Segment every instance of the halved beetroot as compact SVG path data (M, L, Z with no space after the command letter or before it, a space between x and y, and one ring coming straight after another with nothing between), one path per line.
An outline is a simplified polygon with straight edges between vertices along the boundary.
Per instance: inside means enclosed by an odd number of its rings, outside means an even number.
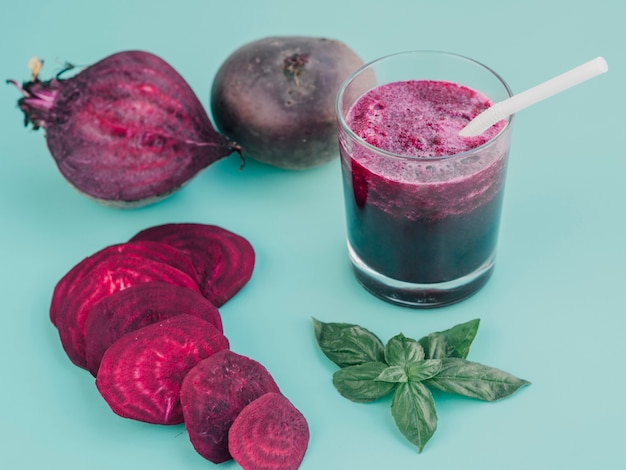
M180 397L185 422L191 443L198 453L212 462L217 463L223 462L232 458L228 449L228 432L236 417L246 405L268 392L279 392L278 386L265 367L252 359L225 349L198 363L187 375L183 381Z
M200 288L203 295L218 307L234 296L250 279L253 271L255 260L255 253L250 243L243 237L220 227L213 225L194 223L170 223L146 229L136 234L130 240L150 240L169 244L187 254L193 263L199 277Z
M85 356L85 323L91 307L102 298L135 285L153 281L160 281L185 287L199 292L197 281L182 271L167 264L142 257L128 256L124 253L109 255L94 265L91 269L72 284L71 292L65 295L56 311L56 317L57 327L62 344L69 358L79 367L88 368Z
M180 402L180 390L185 376L198 362L230 347L227 338L210 323L195 316L183 314L144 327L122 336L104 354L96 379L96 385L102 396L114 412L123 417L156 424L179 424L184 421Z
M223 327L219 311L214 305L198 292L188 288L161 282L148 282L142 284L138 284L105 297L95 303L88 313L85 325L85 337L86 345L85 354L88 370L95 376L98 370L103 354L115 341L125 334L156 322L181 314L187 314L198 317L209 322L223 333Z
M120 254L150 259L168 264L186 273L197 280L197 273L189 257L170 245L152 241L135 241L111 245L106 247L79 262L64 275L54 288L49 312L52 323L56 325L56 318L59 307L65 297L71 294L78 280L88 272L96 265L110 256Z
M305 418L286 397L278 393L268 393L258 398L246 406L235 419L229 431L229 449L233 458L245 470L294 470L299 467L304 457L309 441L309 431L308 424Z
M24 96L17 102L25 115L25 124L32 123L34 129L45 127L47 145L61 173L76 189L100 202L117 207L136 207L146 205L168 196L188 182L203 169L240 148L215 130L204 107L184 78L170 65L158 56L141 50L126 50L110 55L66 78L59 78L64 69L53 79L43 81L38 78L41 62L32 67L32 79L22 84L10 80Z

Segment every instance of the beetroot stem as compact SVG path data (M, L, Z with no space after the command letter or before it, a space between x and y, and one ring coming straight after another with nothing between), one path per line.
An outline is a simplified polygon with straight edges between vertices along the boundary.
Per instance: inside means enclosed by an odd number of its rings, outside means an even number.
M40 127L45 127L49 117L50 111L53 109L60 82L56 81L49 81L43 82L38 79L20 84L16 80L8 79L6 82L15 86L22 93L23 97L18 101L18 105L25 115L24 124L32 123L35 131Z
M245 167L246 161L243 151L243 148L239 145L235 143L231 143L230 147L232 151L236 152L239 156L241 161L240 169L241 171Z

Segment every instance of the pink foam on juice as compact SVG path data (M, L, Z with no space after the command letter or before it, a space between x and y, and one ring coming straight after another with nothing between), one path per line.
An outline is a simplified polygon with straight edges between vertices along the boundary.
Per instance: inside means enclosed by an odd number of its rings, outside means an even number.
M420 81L394 82L375 88L363 96L352 109L348 119L349 124L356 134L375 147L404 156L427 157L440 157L465 152L483 144L495 136L503 126L503 122L489 129L481 136L466 138L458 135L459 131L475 116L492 105L491 99L467 87L448 82L420 80Z
M390 83L373 88L357 100L344 118L352 131L371 146L354 144L340 134L340 148L344 170L349 241L352 248L363 262L383 275L408 282L433 283L456 279L474 271L494 253L498 230L509 139L494 139L505 127L507 121L501 121L477 137L462 137L457 134L470 120L492 104L491 99L472 89L452 82L417 80Z

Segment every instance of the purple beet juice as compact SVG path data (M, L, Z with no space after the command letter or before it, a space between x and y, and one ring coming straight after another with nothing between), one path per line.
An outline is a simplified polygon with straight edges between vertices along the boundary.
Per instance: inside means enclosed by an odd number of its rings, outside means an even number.
M415 297L415 284L425 288L411 303L439 305L459 300L478 290L487 280L492 270L498 233L510 136L493 140L506 127L504 120L477 137L461 137L457 134L471 119L492 104L488 98L475 90L451 82L428 80L413 80L388 83L371 89L355 102L344 117L352 131L366 143L356 141L339 132L343 168L349 247L357 277L364 286L383 298L397 297L400 304L404 295L393 291L411 285L411 296ZM381 291L378 275L395 285L387 292Z

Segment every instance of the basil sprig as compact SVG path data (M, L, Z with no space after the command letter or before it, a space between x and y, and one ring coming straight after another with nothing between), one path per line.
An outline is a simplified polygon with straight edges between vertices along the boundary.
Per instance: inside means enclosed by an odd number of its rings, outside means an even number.
M313 318L315 336L321 351L333 362L341 368L333 374L333 384L342 396L354 402L365 403L374 401L392 393L391 414L400 432L421 451L437 429L437 415L431 389L452 393L486 401L495 401L511 395L529 382L495 368L467 360L471 345L478 331L479 320L475 319L455 326L447 330L430 334L418 340L407 337L400 333L392 338L385 344L372 332L360 326L347 323L325 323Z

